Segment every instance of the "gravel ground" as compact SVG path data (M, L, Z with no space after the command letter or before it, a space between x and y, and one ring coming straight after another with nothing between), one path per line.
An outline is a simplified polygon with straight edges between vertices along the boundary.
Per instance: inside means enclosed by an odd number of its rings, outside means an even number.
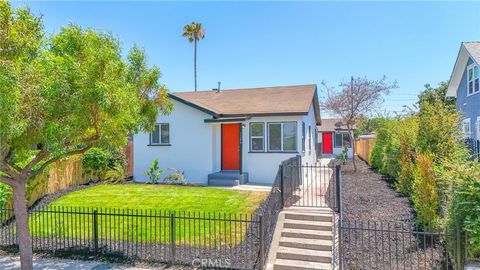
M351 161L346 165L342 166L344 220L342 232L342 245L344 252L344 262L347 269L355 270L360 269L399 269L403 270L412 269L448 269L444 254L443 241L443 235L424 232L415 226L415 216L410 200L394 190L392 186L392 179L377 173L373 170L363 161L357 159L357 171L355 172Z
M413 210L410 202L408 198L403 196L392 188L390 180L388 178L377 173L373 170L363 161L356 159L357 171L355 172L351 161L346 165L342 166L343 182L343 195L344 217L351 219L377 221L398 221L409 222L414 220Z

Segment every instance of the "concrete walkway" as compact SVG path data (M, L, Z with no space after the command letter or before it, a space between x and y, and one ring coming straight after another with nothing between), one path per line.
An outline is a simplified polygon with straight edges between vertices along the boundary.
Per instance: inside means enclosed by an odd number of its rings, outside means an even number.
M158 267L154 268L143 268L123 265L92 261L71 260L67 259L47 258L34 258L34 270L60 270L58 269L66 270L104 270L109 269L132 270L140 270L155 269L159 269ZM20 270L20 260L18 256L0 256L0 269L5 270Z

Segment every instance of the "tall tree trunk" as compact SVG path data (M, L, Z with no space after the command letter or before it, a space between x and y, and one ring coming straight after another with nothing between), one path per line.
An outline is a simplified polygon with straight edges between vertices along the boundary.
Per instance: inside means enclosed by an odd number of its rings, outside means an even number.
M12 185L13 190L14 212L15 216L17 232L17 241L19 245L21 266L21 270L32 270L33 266L32 251L32 242L30 233L28 225L28 217L26 199L25 192L25 188L27 177L23 179L19 179L17 183L13 187Z
M197 90L197 71L196 67L197 51L197 41L195 38L194 45L194 87L196 93Z

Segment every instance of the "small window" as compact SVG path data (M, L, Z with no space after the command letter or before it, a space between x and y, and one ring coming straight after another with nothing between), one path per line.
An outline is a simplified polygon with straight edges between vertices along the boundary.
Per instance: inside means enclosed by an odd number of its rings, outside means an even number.
M305 139L306 133L306 129L305 131L306 127L305 122L302 122L302 152L305 152L306 144L305 146L306 142L306 137Z
M285 123L268 123L268 151L276 152L277 151L292 152L297 151L297 122L287 122Z
M309 125L309 133L308 131L309 135L309 141L308 139L309 145L309 152L311 152L312 148L312 140L313 138L311 130L311 125Z
M467 79L468 95L471 95L476 93L480 91L480 78L479 69L477 65L470 65L467 69Z
M462 125L461 131L462 131L464 136L467 137L471 137L471 131L470 118L468 118L463 120Z
M167 123L158 123L160 124L155 124L155 128L153 132L151 133L150 134L150 144L153 145L168 145L170 144L169 135L170 137L169 128L169 124Z
M250 143L251 151L254 152L264 152L265 148L264 143L265 139L264 132L265 132L264 127L264 123L250 123Z
M334 144L335 148L342 148L344 147L351 148L351 139L349 133L343 132L339 133L335 133L335 137Z

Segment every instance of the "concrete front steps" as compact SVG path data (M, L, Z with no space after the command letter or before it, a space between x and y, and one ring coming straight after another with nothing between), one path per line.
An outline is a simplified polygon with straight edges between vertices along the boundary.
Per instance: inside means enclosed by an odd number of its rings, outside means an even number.
M296 207L292 207L281 212L279 218L266 268L270 270L308 270L312 269L323 270L328 270L332 269L332 256L333 234L332 228L333 214L330 209Z
M220 171L218 172L212 173L208 175L208 185L211 186L236 186L248 182L248 173L245 172L241 173L238 171Z

